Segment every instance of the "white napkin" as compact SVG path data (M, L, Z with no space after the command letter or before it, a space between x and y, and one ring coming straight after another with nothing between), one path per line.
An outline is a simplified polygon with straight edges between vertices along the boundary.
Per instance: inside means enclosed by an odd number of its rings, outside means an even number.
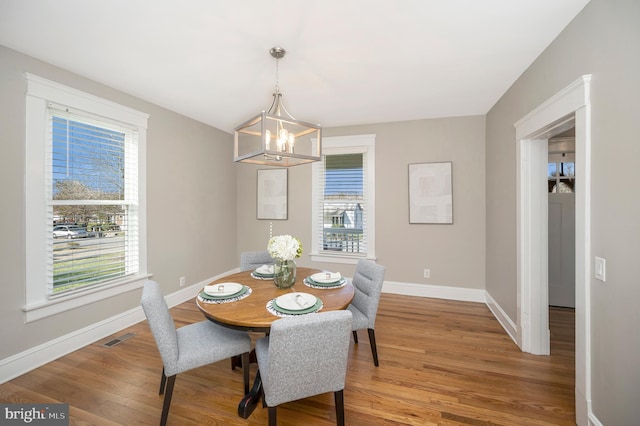
M228 283L222 283L209 285L205 286L204 291L207 295L214 296L218 296L222 297L232 295L237 293L243 289L243 285L238 283L226 282Z
M308 303L302 295L296 294L293 299L300 307L305 308L309 307L309 305Z
M316 304L317 300L316 296L308 293L295 292L297 293L288 293L275 299L275 304L281 308L294 311L299 310L310 308Z
M340 272L320 272L322 273L317 273L312 275L312 280L319 283L333 283L339 281L342 277Z
M267 275L268 274L273 274L274 272L274 265L268 265L264 264L266 265L262 265L256 269L256 272Z

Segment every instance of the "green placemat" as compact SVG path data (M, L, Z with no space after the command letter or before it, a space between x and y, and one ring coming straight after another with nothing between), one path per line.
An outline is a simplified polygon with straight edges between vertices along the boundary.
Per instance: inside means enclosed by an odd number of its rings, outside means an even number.
M300 310L290 310L280 307L277 303L275 299L272 301L272 305L273 309L281 313L295 315L311 313L316 311L322 307L322 301L317 297L316 303L311 307Z
M314 280L310 277L307 277L306 280L311 284L316 286L327 287L336 287L340 286L346 282L346 279L343 277L338 280L338 281L331 283L326 283L318 282Z

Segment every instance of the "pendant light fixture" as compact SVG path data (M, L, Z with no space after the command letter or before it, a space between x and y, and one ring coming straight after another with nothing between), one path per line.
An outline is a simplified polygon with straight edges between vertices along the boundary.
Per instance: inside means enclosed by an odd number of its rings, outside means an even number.
M287 111L282 101L282 94L279 89L278 72L279 60L285 56L286 51L280 47L273 47L270 51L271 56L276 59L276 81L272 104L269 109L246 121L235 128L234 137L234 162L240 162L285 167L309 163L320 160L321 152L321 126L297 120Z

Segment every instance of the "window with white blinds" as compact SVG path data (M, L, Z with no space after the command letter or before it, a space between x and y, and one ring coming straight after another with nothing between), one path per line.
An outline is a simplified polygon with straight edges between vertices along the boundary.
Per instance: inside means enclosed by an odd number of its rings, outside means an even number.
M316 260L343 262L354 262L363 257L375 258L374 220L375 216L374 178L375 154L375 135L361 135L348 137L324 138L322 160L313 164L313 244L312 257ZM320 259L324 257L334 260Z
M47 185L48 215L47 220L52 229L49 240L52 250L48 264L49 294L57 294L103 283L138 272L138 170L137 163L138 141L137 131L122 124L93 117L89 114L50 104L48 140L50 152L47 163L47 172L50 176L50 185Z
M25 218L26 300L23 309L26 322L34 321L140 288L148 278L146 236L146 137L148 114L40 77L26 73L26 79Z

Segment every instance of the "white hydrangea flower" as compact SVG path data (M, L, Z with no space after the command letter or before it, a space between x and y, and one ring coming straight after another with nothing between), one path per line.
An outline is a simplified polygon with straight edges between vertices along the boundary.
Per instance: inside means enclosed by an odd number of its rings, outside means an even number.
M290 235L273 236L269 241L267 249L270 255L274 258L283 261L293 260L293 259L301 256L302 252L302 245L298 239Z

